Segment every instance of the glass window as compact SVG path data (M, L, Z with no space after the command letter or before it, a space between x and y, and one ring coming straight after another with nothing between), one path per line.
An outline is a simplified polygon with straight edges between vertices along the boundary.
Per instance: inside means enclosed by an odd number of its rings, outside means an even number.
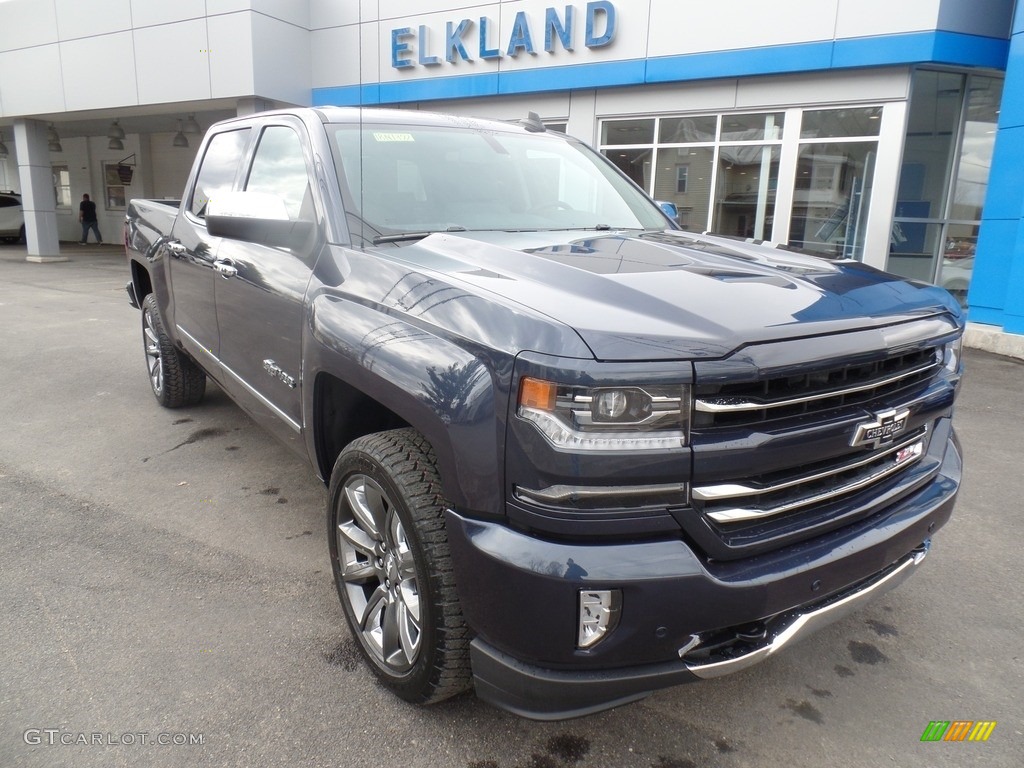
M932 282L934 274L934 255L937 251L942 240L943 225L939 223L930 223L921 221L903 220L896 218L893 223L890 239L890 251L886 270L908 278Z
M694 117L662 118L660 123L659 138L660 142L664 144L711 142L716 141L718 117L714 116L698 116Z
M548 133L481 132L452 126L332 125L338 152L336 160L345 204L355 235L377 242L409 233L461 230L651 229L665 227L660 211L601 157L581 143Z
M646 191L650 189L651 165L652 149L623 149L619 150L611 150L604 153L616 166Z
M284 126L271 126L264 130L259 142L245 189L274 195L284 201L290 220L314 221L315 217L302 145L299 136L292 128Z
M776 140L781 138L784 118L784 113L748 114L724 115L722 121L721 141L730 141Z
M715 215L712 230L717 233L755 239L770 239L773 220L781 148L776 145L738 145L720 147L715 202Z
M624 145L651 144L654 140L654 131L655 121L652 117L648 119L638 119L605 121L602 125L602 145Z
M52 170L56 205L58 209L71 209L70 175L68 165L53 165Z
M790 244L826 257L861 258L874 169L876 146L874 142L807 143L801 146L794 189L794 198L791 223Z
M963 307L967 307L967 294L973 270L979 226L972 224L952 224L947 227L944 243L944 249L938 283L953 295Z
M994 145L994 139L1002 94L1003 80L978 76L971 79L967 102L961 150L956 175L950 219L979 220L986 193Z
M919 70L915 74L887 269L903 276L937 283L951 291L964 306L973 268L974 250L988 181L1003 83L1001 78Z
M119 164L105 164L104 169L105 191L105 201L107 210L122 210L126 209L127 198L126 185L121 176Z
M882 111L882 107L871 107L867 108L851 108L820 110L807 110L802 114L801 139L857 137L875 136L879 135Z
M249 135L249 128L226 132L215 135L208 145L204 156L190 204L191 214L204 219L207 204L212 197L219 192L232 189Z
M715 147L658 148L658 168L655 180L653 196L656 200L672 202L677 208L679 225L684 229L703 231L708 228Z

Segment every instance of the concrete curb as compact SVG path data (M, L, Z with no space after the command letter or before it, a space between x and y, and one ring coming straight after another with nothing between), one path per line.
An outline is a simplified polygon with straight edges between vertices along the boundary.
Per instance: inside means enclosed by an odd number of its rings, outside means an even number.
M964 338L964 346L1010 357L1024 359L1024 335L1010 334L995 326L968 322Z

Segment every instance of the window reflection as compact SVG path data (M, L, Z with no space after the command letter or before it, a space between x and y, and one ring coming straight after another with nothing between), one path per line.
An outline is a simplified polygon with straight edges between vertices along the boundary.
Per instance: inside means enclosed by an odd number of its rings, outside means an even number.
M272 126L265 129L261 137L245 190L271 194L284 201L290 219L311 221L315 218L309 191L308 176L301 143L298 134L291 128L284 126Z
M732 235L746 238L769 239L774 215L775 200L778 178L780 146L721 146L719 157L718 181L716 186L714 231L721 234Z
M795 185L790 237L791 245L828 257L861 258L872 184L876 146L874 142L807 143L801 146Z

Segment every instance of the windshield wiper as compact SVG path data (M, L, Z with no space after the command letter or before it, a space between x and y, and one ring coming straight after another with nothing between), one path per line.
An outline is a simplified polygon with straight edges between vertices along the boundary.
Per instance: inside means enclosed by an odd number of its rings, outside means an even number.
M389 235L380 235L373 238L372 242L374 245L399 242L409 241L422 239L434 234L442 232L464 232L468 230L460 225L452 225L442 230L434 230L428 231L400 233Z

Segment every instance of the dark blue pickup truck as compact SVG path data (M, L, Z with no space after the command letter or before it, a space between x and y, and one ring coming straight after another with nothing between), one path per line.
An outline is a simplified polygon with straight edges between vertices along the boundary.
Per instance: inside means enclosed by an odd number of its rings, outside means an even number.
M344 615L372 671L404 700L430 704L467 690L514 713L545 719L578 716L638 699L661 687L743 670L899 583L922 562L933 534L951 516L962 464L950 419L961 375L962 311L946 292L851 262L829 262L765 245L679 231L654 203L602 156L572 138L546 132L537 121L509 124L402 111L307 109L258 114L213 125L204 141L181 202L132 201L126 226L131 302L142 310L143 344L153 393L167 407L196 405L210 376L255 419L311 464L330 490L327 514L331 563Z

